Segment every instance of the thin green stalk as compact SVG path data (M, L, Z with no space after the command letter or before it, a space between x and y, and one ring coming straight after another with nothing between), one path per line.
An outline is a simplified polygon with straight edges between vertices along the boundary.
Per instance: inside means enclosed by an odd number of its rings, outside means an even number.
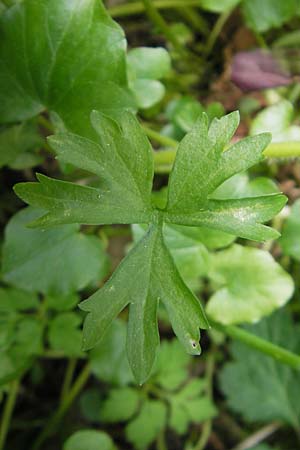
M63 382L60 397L60 401L63 402L69 391L71 386L77 362L77 358L70 358L68 362Z
M59 407L50 418L48 422L37 438L31 450L39 450L46 439L54 433L60 422L76 398L87 382L90 375L90 366L88 362L82 370L73 384L70 390L61 403Z
M270 356L274 359L296 370L300 370L300 356L294 353L268 341L257 336L246 330L236 326L230 325L227 326L211 321L212 326L218 330L226 335L243 343L265 354Z
M232 8L228 10L223 12L218 18L208 38L205 48L205 55L209 55L211 52L223 28L225 24L229 18L232 12Z
M158 11L153 1L151 0L142 0L144 5L145 11L149 18L158 29L164 34L166 38L180 54L185 49L183 49L180 42L177 38L176 34L170 28L167 23Z
M180 15L184 18L192 25L195 30L201 34L206 36L209 32L209 28L206 22L196 9L191 7L188 7L185 5L177 8Z
M272 158L291 158L300 157L300 141L288 141L284 142L274 142L272 143L267 147L263 153L265 157Z
M10 424L17 397L20 384L20 379L15 379L10 384L9 390L5 404L2 417L0 429L0 450L4 450L5 446L6 439L8 432Z
M210 399L214 398L213 397L213 377L215 366L215 350L216 349L212 348L207 361L206 367L205 378L207 382L207 386L206 391ZM212 429L212 420L210 419L203 424L202 431L200 435L199 439L195 445L192 450L204 450L208 442Z
M300 83L298 82L292 86L292 87L288 97L289 101L294 104L299 100L300 94Z
M118 17L124 17L142 13L145 11L145 7L142 1L135 1L137 2L126 3L109 8L108 10L111 16L115 18ZM156 9L171 9L176 8L182 6L182 0L154 0L153 3ZM192 6L199 7L200 5L199 0L185 0L184 3L185 6Z
M178 147L178 141L175 140L169 137L165 136L154 130L144 125L143 124L143 128L148 137L152 139L158 143L163 145L164 146L176 148Z
M157 450L167 450L167 447L165 437L165 433L163 428L159 434L157 438L156 443Z

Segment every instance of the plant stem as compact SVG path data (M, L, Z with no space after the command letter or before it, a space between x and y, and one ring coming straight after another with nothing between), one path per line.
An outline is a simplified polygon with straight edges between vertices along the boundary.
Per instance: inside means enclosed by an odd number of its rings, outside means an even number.
M164 34L166 38L173 46L179 53L182 53L183 49L180 42L177 38L177 36L171 29L156 8L156 7L152 0L142 0L144 5L145 11L149 18L158 29Z
M76 358L70 358L68 362L65 374L64 380L62 386L60 398L61 404L67 395L70 389L71 384L73 379L75 368L76 368L77 360Z
M212 348L210 353L209 353L207 362L206 367L205 377L207 384L206 393L211 400L213 396L213 377L215 366L215 350L216 349ZM203 425L201 433L199 439L195 445L192 450L204 450L210 436L212 429L212 420L210 419L205 421Z
M290 351L259 337L252 333L246 330L236 326L230 325L227 326L211 321L212 326L223 333L232 338L242 342L247 345L265 354L270 356L274 359L297 370L300 370L300 355L295 354Z
M246 450L253 447L257 446L259 444L268 437L274 433L280 428L282 427L282 424L277 422L273 422L265 426L248 437L237 445L231 450Z
M54 433L59 423L74 401L86 383L90 375L90 366L88 362L82 370L73 384L67 395L66 395L58 408L50 418L48 422L45 427L37 438L31 450L36 450L40 449L45 440Z
M145 11L145 7L142 1L137 1L135 2L127 3L112 7L108 9L109 12L112 17L124 17L132 15L137 14L143 13ZM156 9L171 9L184 6L182 0L154 0L153 3ZM200 6L199 0L185 0L184 3L185 7L189 6L193 6L198 7Z
M15 379L10 384L9 390L4 408L1 422L0 431L0 450L4 450L5 446L6 439L8 432L10 423L15 405L20 384L20 379Z
M216 41L222 30L222 29L230 16L232 12L232 8L228 10L223 12L218 18L208 38L205 48L205 52L204 52L206 56L209 55L213 48L216 42Z
M269 145L265 150L263 153L265 157L272 158L291 158L300 157L300 141L287 141L285 142L274 142L270 144Z
M143 124L143 128L148 137L152 139L158 143L163 145L169 147L177 148L179 143L174 139L167 136L165 136L154 130L150 128Z
M156 444L157 450L167 450L167 448L165 439L164 428L158 435L156 442Z

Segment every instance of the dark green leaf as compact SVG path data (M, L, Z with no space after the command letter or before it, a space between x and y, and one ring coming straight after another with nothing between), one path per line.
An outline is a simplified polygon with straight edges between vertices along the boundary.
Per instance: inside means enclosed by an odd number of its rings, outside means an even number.
M48 334L48 338L50 345L50 347L54 350L63 352L66 356L71 357L77 357L82 355L81 346L82 339L82 335L81 331L79 327L82 321L79 315L72 312L68 312L59 315L50 321Z
M34 230L27 228L26 224L40 216L42 211L31 208L26 208L17 213L10 221L6 228L3 250L3 276L4 280L15 286L29 291L65 295L83 288L98 277L104 257L101 242L94 237L81 234L77 225L69 225L57 227L50 230Z
M167 410L165 404L160 401L154 400L146 400L143 405L139 414L136 418L127 425L125 430L127 439L133 444L135 449L141 450L146 449L150 444L158 435L161 430L165 427Z
M263 422L267 423L271 421L278 420L291 425L298 430L300 429L299 373L267 356L238 342L234 342L231 346L232 362L226 364L221 374L220 380L222 389L226 396L229 407L234 411L242 415L246 421L252 423ZM281 310L269 318L263 320L255 326L247 327L249 331L273 343L284 347L296 353L300 352L300 332L299 325L293 324L291 317Z
M164 243L161 231L159 226L152 225L146 234L124 259L104 287L87 300L81 304L81 308L90 313L85 320L84 329L84 346L88 349L95 345L102 337L113 319L130 303L127 345L128 356L132 370L138 382L142 383L149 375L154 361L159 340L156 314L158 299L163 302L167 310L175 333L190 354L200 354L199 337L199 328L206 328L208 325L199 302L184 284Z
M47 108L59 114L69 129L85 134L92 133L89 121L90 110L97 108L103 111L111 111L132 105L132 99L126 88L125 38L122 30L107 14L100 0L71 1L67 0L26 0L10 8L1 16L0 75L0 122L12 122L32 117Z
M259 0L243 0L243 11L246 22L253 30L260 32L264 32L276 27L279 27L292 18L296 14L299 7L297 0L285 0L284 2L281 0L265 0L262 2Z

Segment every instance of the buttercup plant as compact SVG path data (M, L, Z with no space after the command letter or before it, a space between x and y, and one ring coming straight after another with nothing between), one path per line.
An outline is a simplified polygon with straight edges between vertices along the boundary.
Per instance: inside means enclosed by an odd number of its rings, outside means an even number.
M129 304L129 314L127 340L127 351L130 365L137 381L141 384L148 378L154 362L159 342L157 319L157 308L160 301L164 304L174 331L188 353L195 355L200 354L200 329L207 329L209 324L200 302L184 283L165 244L163 233L163 224L178 224L188 226L205 226L244 238L259 241L277 238L280 233L264 224L280 211L286 202L286 197L280 193L248 198L219 200L213 198L215 189L235 174L246 170L263 159L262 152L270 141L270 133L265 133L243 139L224 151L234 134L239 123L239 113L234 112L212 122L209 127L206 114L201 115L192 129L180 142L169 181L167 203L163 209L155 207L151 200L153 176L153 151L144 131L133 114L125 111L120 115L119 122L94 110L91 115L91 123L98 136L97 140L91 140L68 132L50 136L49 143L56 152L60 161L71 164L99 176L101 183L100 188L79 185L49 178L43 175L37 175L39 182L20 183L15 186L15 191L25 202L48 211L29 226L43 228L56 225L73 223L92 224L148 224L147 232L122 261L107 283L89 298L80 304L81 309L88 312L84 325L83 346L85 350L91 349L102 338L114 318Z

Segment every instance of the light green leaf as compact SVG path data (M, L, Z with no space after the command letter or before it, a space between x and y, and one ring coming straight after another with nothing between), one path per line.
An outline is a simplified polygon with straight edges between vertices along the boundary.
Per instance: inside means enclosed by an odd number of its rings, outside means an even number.
M75 432L72 436L68 438L63 447L63 450L114 450L116 449L110 436L106 433L101 431L92 430L86 429L88 430L82 430Z
M69 163L98 175L103 183L101 190L85 186L81 186L48 178L40 175L38 177L40 183L23 183L16 185L15 191L22 199L31 204L49 210L48 214L35 224L43 226L61 223L86 223L93 224L147 222L151 220L151 195L153 172L153 158L150 144L132 113L124 112L121 116L119 124L94 110L91 117L93 126L98 134L98 141L93 141L68 133L54 136L50 138L51 145L58 154L60 161Z
M138 391L133 388L125 387L123 388L110 390L107 399L102 403L101 408L101 412L100 416L103 421L112 423L117 422L127 421L134 415L138 408L140 400Z
M127 88L125 50L126 43L121 28L109 17L100 0L40 0L27 0L10 8L1 15L0 27L1 31L0 60L0 121L7 123L27 119L36 115L46 108L60 115L68 129L87 135L93 135L89 120L90 111L95 108L106 112L134 105Z
M101 380L111 385L126 386L134 381L132 372L129 366L127 357L126 356L126 323L118 319L112 322L112 324L108 331L99 344L97 344L89 354L92 373Z
M125 430L127 439L133 444L135 449L141 450L146 449L157 436L161 430L165 427L167 410L165 404L160 401L154 400L146 400L143 405L139 414L136 418L127 425Z
M149 375L155 358L159 340L157 325L157 306L158 300L162 301L166 308L175 333L190 354L200 354L199 338L200 338L199 328L206 328L208 325L199 301L184 284L164 243L160 226L152 225L145 236L133 248L124 259L105 286L87 300L81 303L81 308L89 312L84 325L84 347L88 349L95 345L103 336L112 321L130 302L127 343L127 351L130 364L135 377L139 383L144 382Z
M84 418L90 422L100 422L100 413L102 405L102 399L101 390L96 387L92 388L86 389L80 397L79 401L80 407L81 412Z
M199 379L195 379L191 381L178 392L174 393L170 399L171 403L171 412L169 421L169 425L180 434L186 434L189 423L199 423L212 418L216 415L217 411L215 407L209 398L202 394L204 386L203 380Z
M29 293L25 291L19 289L11 288L0 288L0 311L10 312L17 311L22 311L37 308L39 305L39 301L37 295L33 293Z
M229 408L238 413L248 422L257 424L259 422L268 423L275 420L289 424L299 431L300 427L299 378L299 372L293 370L287 366L239 342L234 342L231 346L233 361L226 364L220 376L221 387L226 397ZM282 346L296 353L300 352L300 332L299 325L293 324L292 318L286 313L281 311L253 326L246 327L248 330L260 337L275 344Z
M278 186L270 178L264 177L258 177L250 180L250 179L247 173L243 173L235 175L226 181L215 190L213 194L213 199L233 199L247 197L254 197L271 194L279 193Z
M282 248L284 253L299 261L300 261L300 200L298 200L292 205L290 213L283 227L282 236L279 242Z
M165 389L171 391L179 387L186 379L188 375L188 365L191 358L184 350L177 340L174 339L170 341L164 340L161 345L153 371L151 382L155 382Z
M97 278L101 268L102 260L104 259L101 241L94 237L85 236L78 231L79 227L75 225L62 226L48 230L34 230L27 228L27 224L41 215L41 211L30 208L26 208L17 213L9 222L6 228L3 250L3 279L10 284L28 291L66 295L86 286Z
M264 32L270 29L279 27L292 18L297 12L298 4L296 0L287 0L283 2L282 0L265 0L262 2L259 0L243 0L243 12L247 25L257 32Z
M248 322L256 322L266 315L268 315L278 308L284 305L292 296L294 289L294 284L292 279L288 273L277 263L273 259L269 252L249 247L235 245L230 248L219 252L211 256L211 271L209 275L212 280L220 287L212 296L209 300L206 309L209 316L214 320L224 324L230 324Z
M204 111L204 109L200 102L199 102L192 97L184 96L169 103L166 113L167 117L171 120L174 125L179 128L185 133L190 131L199 117Z
M9 320L2 312L0 322L0 385L5 384L9 381L19 376L31 363L33 357L39 355L42 350L42 339L43 327L40 321L31 317L12 317Z
M279 238L280 234L276 230L261 224L262 222L266 222L276 215L283 207L286 203L287 199L284 195L278 194L257 197L227 200L209 200L205 206L205 209L190 214L182 213L167 213L165 216L165 222L193 226L206 226L217 230L221 230L233 235L257 241L262 241Z
M206 207L209 195L213 193L217 187L232 176L247 169L256 163L262 160L262 152L270 140L270 134L263 134L253 137L243 139L224 152L224 143L228 141L238 123L238 113L231 114L213 122L209 132L207 117L202 115L193 128L183 139L179 145L174 165L170 176L167 209L169 213L181 212L189 215ZM222 131L226 122L228 130L228 135L223 135Z
M14 166L17 162L21 155L25 155L27 151L35 149L42 145L42 139L38 132L37 128L35 124L30 122L24 122L23 124L11 126L0 131L0 146L1 150L0 155L0 167L5 165Z
M274 105L268 107L259 112L252 122L250 130L250 134L254 135L263 132L272 132L272 139L274 142L295 141L300 140L300 127L296 125L291 125L295 114L292 103L286 100L281 100Z
M79 315L72 312L68 312L56 316L55 318L50 321L48 336L50 347L54 350L63 352L66 356L71 357L77 357L82 355L81 346L82 339L82 335L81 331L79 327L82 321L81 317Z
M154 48L146 47L140 47L132 49L128 53L127 58L127 62L129 66L129 70L139 79L159 80L167 76L171 69L171 59L169 54L165 48L159 47Z
M141 79L136 79L130 83L130 87L133 92L134 97L137 105L140 109L148 109L162 100L165 94L165 88L163 84L159 81L155 80Z
M78 295L76 294L70 294L66 296L55 295L55 296L48 295L45 300L47 308L52 309L56 311L65 311L72 310L78 304L80 300Z

